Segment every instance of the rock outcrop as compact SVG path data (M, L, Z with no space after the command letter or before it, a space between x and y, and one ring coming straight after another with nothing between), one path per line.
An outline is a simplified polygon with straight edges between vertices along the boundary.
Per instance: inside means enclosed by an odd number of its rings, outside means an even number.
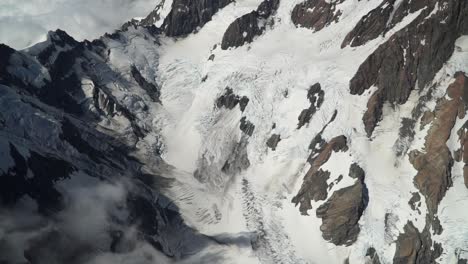
M298 118L298 129L299 129L310 121L312 117L322 105L324 100L324 92L321 88L321 86L318 82L309 88L307 95L307 97L310 103L310 107L302 110Z
M438 101L435 112L435 117L425 139L425 154L413 150L410 154L410 161L418 172L414 179L415 185L425 197L429 212L434 216L437 212L438 205L448 189L452 185L451 172L453 161L450 151L446 144L451 134L457 118L462 118L465 114L466 109L465 98L468 93L467 78L463 73L457 73L455 77L457 79L447 89L447 94L449 99L442 98Z
M320 228L324 239L336 245L350 245L355 242L360 231L359 223L358 223L367 205L369 200L367 187L364 182L364 177L356 180L354 185L335 191L329 199L317 209L316 213L317 217L322 218L322 224ZM350 171L350 175L355 175L355 171Z
M255 128L255 125L249 121L248 121L246 117L245 116L241 118L240 123L240 130L249 136L252 136L253 133Z
M408 222L404 228L404 232L399 235L396 244L396 251L393 259L393 263L398 264L415 264L436 263L435 260L442 254L442 250L441 245L437 243L433 243L429 230L426 225L422 233L414 226L412 222Z
M160 102L160 92L158 87L154 84L147 81L142 75L135 65L131 65L131 73L136 82L138 83L141 88L145 90L148 95L152 100L156 102Z
M228 87L225 88L225 93L219 97L216 101L216 105L219 109L220 108L224 107L230 110L234 109L238 104L239 106L241 111L243 112L247 106L249 101L249 97L243 96L241 97L235 94L234 94L232 89Z
M182 0L173 0L171 10L165 19L162 28L166 35L173 37L184 36L193 32L204 25L211 20L212 16L222 8L231 3L231 0L194 0L190 1Z
M361 19L351 32L348 33L342 43L342 48L348 45L354 47L362 45L369 41L374 39L383 34L387 31L389 25L389 21L390 17L394 10L394 4L395 0L385 0L376 8L372 10L367 14L361 18Z
M368 262L365 263L367 264L381 264L380 259L375 249L376 248L371 247L367 249L366 256L368 258Z
M272 134L270 138L267 140L266 145L274 151L276 148L278 144L281 140L281 138L279 134Z
M342 136L339 136L332 139L327 143L325 143L321 149L308 160L311 164L311 167L304 177L304 181L297 195L291 201L297 205L300 204L299 209L302 214L306 215L308 210L312 209L311 201L325 200L328 186L325 179L325 183L323 185L323 179L328 178L328 174L320 169L321 166L326 163L332 154L332 152L346 151L348 150L346 137Z
M264 31L266 27L267 20L277 9L279 5L279 0L264 0L256 10L242 16L238 18L233 22L229 26L223 36L221 47L224 51L225 50L231 47L238 47L243 45L246 43L251 43L255 37L261 35Z
M318 31L329 25L333 22L337 22L341 15L341 11L337 10L336 6L345 0L334 0L330 1L322 0L307 0L295 6L290 17L295 25L304 27Z
M464 163L463 174L465 186L468 188L468 122L466 122L457 132L458 137L459 135L460 148L455 152L455 156L454 159L459 162L463 162ZM468 81L465 81L465 90L468 95Z
M420 10L420 14L410 24L393 35L390 39L380 46L362 63L354 77L350 81L350 90L352 94L361 94L375 84L378 88L378 99L373 96L364 120L368 134L371 134L376 125L370 125L381 119L382 111L381 101L387 101L393 104L401 104L405 102L414 88L424 88L434 77L436 73L453 53L456 39L460 36L468 33L468 20L465 15L468 11L468 4L464 2L444 1L440 2L432 0L428 1L421 1L405 2L396 10L392 21L399 21L410 12L415 12ZM437 4L447 6L443 9L439 9L431 15ZM376 22L366 18L363 23L376 24ZM361 25L360 28L372 28L373 25ZM420 36L415 38L412 36Z

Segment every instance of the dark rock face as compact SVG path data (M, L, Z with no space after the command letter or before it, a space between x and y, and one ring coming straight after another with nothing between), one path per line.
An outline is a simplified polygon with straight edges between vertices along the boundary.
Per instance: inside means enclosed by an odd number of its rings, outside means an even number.
M231 110L239 103L239 96L235 95L232 90L232 89L228 87L225 89L225 93L217 99L216 104L218 108L224 107Z
M244 117L241 118L240 123L240 127L241 131L248 135L248 136L252 136L253 133L255 128L255 125L246 119L245 115Z
M370 262L366 262L366 263L373 264L381 264L379 257L374 247L369 247L366 253L366 257L368 257Z
M328 172L324 172L319 168L328 161L333 152L344 151L348 151L346 137L342 136L339 136L334 138L327 143L313 156L308 159L311 164L311 167L304 177L304 181L297 195L291 201L297 205L300 204L299 209L302 215L307 215L308 210L312 209L311 201L320 198L326 199L326 194L323 198L323 193L327 193L328 186L326 183L326 178L324 184L317 185L318 181L323 183L323 178L327 175L329 176Z
M358 222L368 204L368 191L363 179L358 179L354 185L335 191L329 199L317 209L316 213L317 217L322 218L322 224L320 228L324 239L331 242L336 245L350 245L355 242L360 231L360 228Z
M249 101L249 99L246 95L241 97L235 94L234 94L232 89L226 86L225 93L218 98L216 102L216 107L220 108L224 107L230 110L231 110L239 104L240 110L243 112L247 106Z
M227 29L223 37L221 47L224 51L225 50L231 47L237 47L241 46L245 43L249 43L252 42L254 37L263 34L263 29L259 27L258 19L258 15L256 11L252 11L252 12L242 16L234 21Z
M140 85L140 87L144 89L153 101L158 102L160 102L159 95L160 97L160 92L158 88L155 84L149 82L142 76L140 72L136 67L135 65L132 65L131 69L131 73L136 82Z
M144 167L144 159L129 154L134 150L133 129L138 129L140 135L146 131L139 127L141 122L123 101L113 96L106 84L111 81L124 86L141 88L148 91L153 88L140 72L127 68L129 75L127 79L110 69L105 57L106 45L104 41L76 42L62 31L50 33L50 45L34 54L23 51L15 51L0 44L0 126L0 218L19 224L6 232L18 232L26 234L24 242L20 249L21 261L10 261L4 254L0 254L0 263L23 263L23 255L29 262L41 264L60 263L85 263L92 257L101 254L111 254L124 248L133 249L124 245L140 242L148 243L165 255L179 259L185 254L197 252L212 241L186 225L178 210L169 199L159 193L159 189L168 183ZM122 194L125 198L117 204L113 203L102 210L104 227L97 232L102 233L103 241L84 241L71 231L72 221L92 221L94 226L94 219L88 219L85 212L76 220L69 220L69 210L73 210L73 192L80 188L90 190L89 181L92 186L105 185L116 185L125 180ZM131 125L122 126L123 131L113 130L104 126L102 121L116 114L127 119ZM6 71L7 65L10 72L41 70L36 79L27 78L15 79L14 75ZM8 213L19 210L36 222L22 226L22 220ZM85 97L81 84L82 77L94 84ZM136 235L130 241L121 234L133 227ZM153 157L155 166L165 164L156 152ZM11 243L2 237L0 246L3 250L6 244ZM98 74L102 77L109 76L109 80L98 79ZM89 198L94 195L84 195L79 198ZM40 88L36 81L43 80ZM16 62L10 64L13 55ZM29 205L23 208L25 199ZM119 32L112 37L118 38Z
M246 96L242 96L239 102L240 110L243 112L247 106L249 102L249 98Z
M380 35L385 33L389 28L389 20L391 15L394 10L394 4L395 0L385 0L375 9L374 9L364 16L361 19L351 32L348 33L344 40L342 44L342 48L348 45L354 47L362 45L371 40L375 39Z
M64 207L61 193L54 188L54 183L64 179L69 178L71 173L75 171L74 166L68 162L52 156L44 156L36 152L32 151L29 157L24 157L12 143L10 143L10 156L14 159L15 165L0 175L0 202L5 205L12 205L25 195L27 195L37 200L39 212L48 214L59 211Z
M298 118L299 123L298 124L298 129L299 129L303 126L308 123L312 117L321 106L323 104L324 98L324 92L321 88L321 86L318 82L309 88L307 95L307 97L311 104L309 108L302 110Z
M167 36L175 37L187 35L193 32L198 28L201 27L211 20L212 16L222 8L231 3L231 0L189 0L191 1L183 0L174 0L172 4L172 8L168 15L165 19L162 27Z
M350 81L350 90L352 94L361 94L373 85L378 86L378 98L373 98L363 122L375 123L381 119L381 102L386 101L399 104L405 103L417 83L419 88L423 88L432 80L436 73L453 53L455 41L459 36L468 33L468 20L465 15L468 11L468 4L464 2L443 1L447 8L440 10L431 16L427 17L433 9L437 0L425 1L421 0L403 4L395 11L393 21L397 22L411 11L416 11L424 7L419 16L406 27L396 33L386 42L377 48L360 66L357 73ZM365 123L368 135L372 133L375 125L369 125ZM372 24L376 22L369 19L365 22ZM421 45L422 38L426 44ZM419 36L416 40L413 36ZM444 24L439 21L446 21Z
M305 180L302 189L306 190L303 193L299 192L297 196L293 198L292 202L297 204L299 195L303 199L305 204L307 204L308 208L311 209L310 201L314 201L325 200L328 195L328 186L327 181L330 175L330 172L320 169L308 177L307 182ZM300 211L304 215L308 215L306 210Z
M267 140L266 145L274 151L276 148L276 147L281 140L281 138L279 134L272 134L274 135L270 135L272 136Z
M352 163L350 167L349 174L350 177L356 179L363 180L365 176L365 172L364 171L357 163Z
M251 43L255 37L261 35L265 29L265 25L266 21L263 21L266 19L272 14L276 11L279 5L279 0L264 0L260 5L256 11L253 11L238 18L233 22L229 26L223 36L221 47L224 51L225 50L231 47L238 47L244 45L244 43Z
M428 227L426 226L422 233L414 226L412 222L408 222L404 228L404 233L400 234L396 242L396 250L394 258L392 263L399 264L411 264L436 263L435 261L442 253L442 248L440 244L432 242L430 232Z
M318 31L329 25L333 22L337 22L342 13L336 10L336 5L341 3L345 0L328 1L322 0L306 0L305 2L301 3L294 7L291 17L293 22L296 26L300 26L304 27Z
M8 46L3 44L0 44L0 61L3 63L0 63L0 82L4 82L4 80L7 75L8 74L6 69L9 64L10 56L16 51L14 50Z
M314 113L315 115L316 110L312 108L306 108L308 109L303 109L300 114L298 118L298 129L299 129L304 126L304 125L309 123L313 115Z
M418 192L414 192L412 195L411 199L408 202L412 210L418 211L420 213L419 207L421 206L421 197Z

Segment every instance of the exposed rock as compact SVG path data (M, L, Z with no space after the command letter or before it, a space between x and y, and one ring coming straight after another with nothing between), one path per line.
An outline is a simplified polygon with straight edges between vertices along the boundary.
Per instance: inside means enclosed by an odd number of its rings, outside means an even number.
M460 73L456 75L456 80L447 89L447 94L450 99L441 98L436 105L435 118L431 126L425 139L425 154L415 151L410 154L410 161L418 172L414 179L415 185L425 197L429 212L432 215L436 214L439 202L441 201L449 187L452 185L451 174L451 169L453 162L451 154L446 144L457 119L465 110L463 96L465 92L467 77Z
M314 154L320 151L324 146L327 142L322 138L321 133L319 133L314 137L309 145L309 149L311 149L313 154Z
M351 32L348 33L341 45L342 48L348 45L354 47L362 45L371 40L375 39L380 35L385 33L388 29L389 19L392 14L394 10L394 4L395 0L385 0L376 8L372 10L367 14L361 18L361 19Z
M291 201L297 205L300 204L299 210L302 214L306 215L308 210L312 209L311 200L315 198L318 191L314 188L317 188L316 183L319 176L323 177L323 172L318 175L321 166L327 162L333 152L343 151L347 151L348 147L347 148L346 137L342 136L339 136L334 138L324 145L322 149L314 156L309 158L309 162L311 163L311 167L304 177L304 181L298 193ZM320 186L322 194L324 191L325 193L328 186L326 184Z
M307 210L312 209L311 202L312 200L317 201L326 199L328 194L328 186L327 181L330 175L330 172L319 169L319 170L310 175L307 179L303 184L297 196L293 198L292 202L295 203L301 202L300 210L303 215L308 215ZM300 196L301 201L298 200Z
M234 22L230 24L223 36L221 47L224 51L225 50L231 47L237 47L241 46L245 43L249 43L252 42L254 37L262 34L264 29L259 27L258 15L256 11L252 11L252 12L237 18Z
M246 96L242 96L240 99L239 103L240 109L243 112L248 104L249 102L249 98Z
M345 0L335 0L331 1L321 0L307 0L295 6L292 12L291 17L292 21L296 26L300 26L319 31L333 22L337 22L341 15L341 11L336 9L336 5L341 3Z
M316 213L317 217L322 218L322 224L320 228L324 239L331 242L336 245L350 245L355 242L360 231L359 223L358 223L368 203L368 191L363 178L356 180L354 185L335 191L329 199L317 209Z
M433 121L435 117L434 112L430 111L425 111L421 119L420 124L421 129L424 129L425 126L429 124Z
M216 104L218 108L224 107L230 110L231 110L236 106L239 104L240 110L243 112L248 104L249 100L248 96L243 96L241 97L235 94L234 94L232 89L226 86L225 93L217 99Z
M241 131L242 131L246 134L250 136L252 136L253 133L255 128L255 125L246 119L245 115L244 117L241 118L240 123L240 127Z
M153 101L158 102L160 102L160 92L158 88L155 84L149 82L142 76L140 72L136 67L137 66L133 65L131 67L131 73L136 82L140 85L140 87L144 89Z
M372 264L379 264L381 263L378 255L375 249L376 248L371 247L367 249L366 256L367 257L369 258L369 262L367 262L365 263Z
M405 8L399 6L392 20L397 21L403 17L411 10L415 11L423 8L420 15L407 26L393 35L389 40L377 48L361 65L356 74L350 81L350 90L352 94L361 94L367 89L374 85L378 88L380 101L388 101L392 103L402 104L406 101L417 83L420 89L424 88L433 78L442 66L453 53L455 40L461 35L468 33L468 20L465 15L468 11L468 3L462 2L444 1L445 8L428 17L430 13L434 8L436 0L425 1L413 1ZM381 104L371 103L370 112L364 120L381 120ZM372 134L373 126L368 125L367 133ZM421 38L427 43L421 45ZM370 99L376 101L374 97ZM415 38L412 36L420 36Z
M227 87L226 86L225 93L217 99L216 104L218 108L224 107L231 110L232 109L239 103L239 96L235 95L232 90L231 88Z
M29 156L23 156L16 146L10 143L10 155L14 162L14 166L5 171L0 174L0 202L4 205L13 205L21 198L26 195L36 200L38 205L39 212L47 215L62 210L64 206L62 194L54 187L55 182L65 179L70 177L71 173L76 170L74 166L68 162L60 159L51 155L47 156L42 155L32 150Z
M365 173L363 169L356 163L352 163L349 170L349 176L352 178L356 179L363 180L365 176Z
M231 47L237 47L241 46L245 43L251 43L255 37L261 35L265 29L266 19L273 13L275 12L279 5L279 0L264 0L260 5L257 10L253 11L238 18L233 22L229 26L223 36L221 47L224 51L225 50Z
M159 2L159 3L151 13L139 23L140 25L147 26L153 25L161 19L160 13L162 10L164 6L166 0L163 0Z
M270 138L267 140L266 145L274 151L275 150L277 145L281 140L281 138L279 134L272 134Z
M337 110L335 110L330 120L329 121L322 129L312 140L308 148L312 150L312 152L310 156L309 157L308 161L311 162L311 159L313 155L314 155L321 150L326 142L327 141L323 140L322 135L325 130L328 126L328 125L334 121L337 115Z
M413 194L412 192L412 196L408 202L412 210L417 211L420 213L419 207L421 206L421 198L418 192L414 192Z
M456 151L455 152L455 160L459 162L463 162L465 164L463 170L464 182L466 187L468 188L468 122L467 122L457 131L458 137L459 135L460 148ZM466 93L468 93L468 88L465 88ZM468 83L468 81L465 81L465 87ZM467 106L467 104L464 105Z
M376 91L370 98L367 104L367 110L364 114L363 117L363 121L366 133L369 138L380 120L382 117L382 109L384 102L381 91Z
M409 221L404 228L404 232L399 235L396 244L396 250L394 258L392 263L399 264L415 264L436 263L435 261L442 253L442 249L440 244L432 242L428 227L425 227L422 233Z
M332 182L330 183L328 187L328 191L329 191L333 188L335 184L337 184L343 179L343 175L339 175L337 179L336 179Z
M0 43L0 61L3 63L0 63L0 83L5 82L7 81L3 79L8 75L9 75L7 72L7 66L9 65L8 61L9 62L11 55L15 53L15 50L6 45Z
M321 106L324 100L324 92L321 88L321 87L320 83L315 83L315 84L311 86L308 90L307 97L311 104L318 108Z
M309 108L302 110L298 118L299 123L298 124L298 129L299 129L303 126L308 123L312 117L321 106L323 104L324 98L324 92L321 88L321 86L318 82L309 88L307 95L307 97L311 104Z
M172 4L171 10L165 19L162 27L167 36L175 37L182 36L192 33L198 28L204 26L207 22L211 20L212 16L222 8L231 3L231 0L195 0L191 1L181 0L174 0Z
M298 118L298 126L297 128L299 129L306 124L308 124L309 123L311 118L316 111L316 109L312 108L303 109L300 114Z

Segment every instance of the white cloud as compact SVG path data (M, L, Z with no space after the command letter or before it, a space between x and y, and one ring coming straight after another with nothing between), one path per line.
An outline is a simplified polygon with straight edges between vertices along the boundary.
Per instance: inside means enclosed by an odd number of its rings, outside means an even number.
M147 15L157 4L160 0L0 0L0 43L4 43L18 49L22 49L45 39L47 32L59 28L66 31L70 35L79 40L96 38L107 32L111 32L119 27L125 22L134 17L142 17Z

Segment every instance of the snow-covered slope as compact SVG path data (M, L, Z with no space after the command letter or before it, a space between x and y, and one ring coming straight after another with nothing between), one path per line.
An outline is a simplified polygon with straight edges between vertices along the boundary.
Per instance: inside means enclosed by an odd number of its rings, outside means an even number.
M468 229L465 224L468 189L465 144L468 85L468 4L463 1L408 0L309 0L167 1L162 1L146 19L129 21L118 31L91 42L77 42L62 31L51 32L47 41L22 52L0 46L0 135L0 199L5 206L0 213L0 250L13 252L0 257L13 263L62 263L71 259L76 263L156 263L165 262L204 263L464 263L468 257ZM74 241L61 255L52 250L65 241ZM29 215L32 223L15 220Z

